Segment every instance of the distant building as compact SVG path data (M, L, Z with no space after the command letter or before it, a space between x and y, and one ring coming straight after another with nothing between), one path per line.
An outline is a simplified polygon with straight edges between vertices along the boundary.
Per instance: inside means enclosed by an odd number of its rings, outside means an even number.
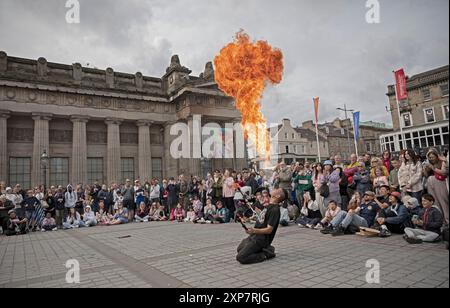
M315 133L306 128L298 127L292 127L290 119L284 119L280 125L269 129L271 136L271 140L275 140L272 145L271 150L271 160L276 162L283 161L289 165L296 162L303 162L308 161L312 162L317 161L317 142ZM328 147L326 137L320 136L319 140L322 157L328 157ZM254 157L252 162L258 165L258 167L264 169L264 160L259 157Z
M443 149L448 149L449 145L449 79L449 66L445 66L419 74L407 79L407 88L408 96L407 100L399 102L401 123L399 119L394 85L389 85L387 95L389 99L392 119L394 128L394 132L389 134L383 134L380 138L381 145L383 150L388 150L392 152L397 152L404 148L411 148L422 155L426 153L427 149L431 147L437 147ZM400 132L400 123L403 127L403 132L405 139L405 145L403 145L402 136Z

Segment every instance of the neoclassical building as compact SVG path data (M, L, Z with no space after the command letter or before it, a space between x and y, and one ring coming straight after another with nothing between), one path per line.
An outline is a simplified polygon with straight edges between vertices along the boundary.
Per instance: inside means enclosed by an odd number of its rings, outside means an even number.
M204 71L199 77L191 76L191 71L180 64L179 56L173 56L164 76L160 78L148 77L139 72L132 74L116 72L111 68L104 70L80 66L79 62L71 65L46 62L45 58L34 60L8 56L5 52L0 52L0 180L12 185L20 183L26 188L40 184L57 185L98 182L103 183L123 182L127 178L141 180L174 176L183 173L187 175L201 175L215 168L244 168L247 160L234 158L220 159L194 159L190 158L174 159L170 154L170 144L177 137L170 134L171 125L178 122L185 122L192 133L194 115L202 115L202 123L213 122L223 124L240 122L240 115L234 105L234 101L219 90L214 80L214 71L211 63L207 63ZM202 145L191 138L190 151ZM44 152L49 156L48 164L43 164L41 158Z

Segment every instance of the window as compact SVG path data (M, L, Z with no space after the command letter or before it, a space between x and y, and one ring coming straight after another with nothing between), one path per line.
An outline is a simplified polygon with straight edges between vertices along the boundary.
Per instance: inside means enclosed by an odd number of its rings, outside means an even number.
M153 177L158 179L161 180L163 176L162 171L162 158L153 158L152 161L152 175Z
M443 112L443 116L444 120L449 120L449 105L444 105L443 107L442 105Z
M432 97L430 89L423 89L422 92L423 97L424 101L428 101L432 100Z
M441 92L443 97L444 96L448 96L449 94L449 87L448 83L446 84L444 84L440 86Z
M371 152L372 150L372 144L370 143L366 143L366 150L367 152Z
M341 135L345 135L345 131L344 128L341 128Z
M288 133L285 133L285 139L288 139Z
M407 113L403 114L403 121L404 127L411 127L413 125L412 120L411 113Z
M60 185L64 187L69 184L69 159L67 158L50 158L50 185L52 186L56 186ZM75 185L78 183L73 183L71 184Z
M31 188L31 158L23 158L11 157L9 164L9 185L13 186L17 184L21 184L24 189L28 189Z
M292 139L295 139L295 133L292 133Z
M296 150L298 150L296 145L293 146L294 152L296 154L298 154L298 151Z
M87 176L88 184L92 184L98 181L100 183L104 183L104 175L103 171L104 169L103 162L103 158L88 158L87 161Z
M330 132L329 127L325 127L326 134L329 134Z
M424 109L425 122L427 123L431 123L435 122L434 109L435 108L426 108L428 109Z
M128 179L133 180L135 179L134 172L134 158L121 158L121 171L122 175L121 180L122 178L122 183L125 183L125 180Z
M285 146L285 153L289 153L289 146L287 146L289 145Z

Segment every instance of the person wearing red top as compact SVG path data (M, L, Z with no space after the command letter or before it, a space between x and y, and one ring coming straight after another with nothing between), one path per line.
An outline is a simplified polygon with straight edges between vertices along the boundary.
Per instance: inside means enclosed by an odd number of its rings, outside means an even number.
M386 168L389 173L394 169L394 168L391 163L391 156L390 152L386 150L386 151L383 152L382 158L383 164Z

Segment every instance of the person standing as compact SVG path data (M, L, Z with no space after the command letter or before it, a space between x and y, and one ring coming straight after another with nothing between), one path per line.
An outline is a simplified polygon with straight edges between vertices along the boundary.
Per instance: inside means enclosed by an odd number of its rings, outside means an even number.
M422 174L423 169L419 158L412 149L406 150L405 156L406 166L409 180L404 188L404 192L416 199L421 201L422 191L423 193Z
M328 192L324 198L324 204L326 207L331 200L335 201L339 206L343 203L340 194L340 186L339 188L340 177L339 170L334 170L332 162L328 160L324 162L324 172L322 176L320 181L322 186L326 185ZM323 187L321 187L321 191L324 192Z
M233 177L231 177L230 172L229 170L225 170L224 174L223 189L223 195L225 207L229 210L230 216L233 220L234 218L235 211L236 209L234 204L235 186L235 185Z
M132 221L134 217L135 207L136 207L135 202L135 191L132 185L131 184L131 180L127 179L126 182L125 186L122 188L123 204L122 204L124 208L128 209L128 221Z
M428 176L427 183L427 187L428 193L432 195L435 201L435 203L443 213L445 224L448 225L449 223L449 192L447 182L449 172L448 168L449 168L447 160L443 155L439 155L438 151L436 149L432 149L427 153L427 157L429 162L425 168L425 172Z

